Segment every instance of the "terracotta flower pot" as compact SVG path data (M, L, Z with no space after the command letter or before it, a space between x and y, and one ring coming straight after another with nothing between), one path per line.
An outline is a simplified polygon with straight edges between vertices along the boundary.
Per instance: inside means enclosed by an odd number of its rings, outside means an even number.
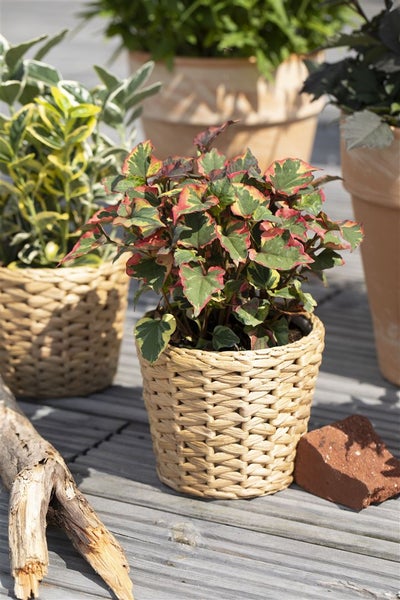
M193 138L201 131L211 126L220 125L231 118L239 121L218 139L218 148L230 158L250 148L264 170L274 160L293 156L309 162L313 146L318 117L325 100L311 102L308 95L299 93L308 72L301 58L293 56L279 66L272 81L268 81L259 74L254 61L246 59L214 58L176 58L173 72L169 71L163 63L156 63L151 81L162 81L163 85L159 93L147 99L142 118L145 137L151 139L160 158L175 154L182 155L193 155ZM130 53L130 70L135 70L149 58L146 54Z
M369 302L372 316L379 365L382 375L395 385L400 385L400 201L400 129L394 129L395 138L390 147L382 149L368 148L356 148L348 151L342 135L341 144L341 157L344 186L351 195L356 220L363 225L365 234L361 250Z

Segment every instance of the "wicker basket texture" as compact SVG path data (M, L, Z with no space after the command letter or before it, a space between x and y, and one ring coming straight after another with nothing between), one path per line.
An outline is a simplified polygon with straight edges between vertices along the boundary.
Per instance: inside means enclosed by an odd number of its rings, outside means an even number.
M99 267L73 267L58 269L36 268L18 269L0 268L0 372L6 382L16 396L42 398L87 395L111 385L117 368L127 302L129 279L125 274L123 264L104 263Z
M292 475L297 444L300 438L307 430L312 400L324 346L324 326L316 316L311 316L313 330L301 339L287 345L265 350L209 352L200 350L169 347L153 366L139 356L143 380L143 396L148 413L158 476L163 483L180 492L205 498L220 499L248 498L277 492L289 486L293 479Z

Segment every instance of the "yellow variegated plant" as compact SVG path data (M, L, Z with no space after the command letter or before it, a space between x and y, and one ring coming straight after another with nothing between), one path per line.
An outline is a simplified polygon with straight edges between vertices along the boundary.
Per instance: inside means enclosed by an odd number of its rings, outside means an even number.
M142 88L151 72L153 63L147 63L129 78L121 80L101 67L94 67L102 83L90 90L77 81L65 81L56 68L43 62L43 56L64 37L66 32L48 40L46 35L14 47L0 35L0 109L7 109L6 114L0 113L0 266L55 267L80 237L82 226L108 199L101 182L104 177L117 174L135 137L134 121L140 114L140 102L147 96L158 91L159 84ZM26 58L26 53L43 41L33 58ZM98 253L85 258L86 262L97 262L101 259ZM106 126L118 135L113 140L105 132Z

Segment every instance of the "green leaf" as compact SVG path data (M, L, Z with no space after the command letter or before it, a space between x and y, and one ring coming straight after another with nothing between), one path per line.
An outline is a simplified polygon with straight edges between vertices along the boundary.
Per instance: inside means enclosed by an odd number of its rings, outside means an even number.
M93 118L88 121L86 125L79 127L75 128L72 132L65 137L65 146L68 147L75 146L87 140L93 132L95 128L96 124L96 119Z
M2 162L9 163L12 159L13 154L12 149L10 145L6 140L5 138L1 137L0 138L0 162Z
M139 228L142 236L147 237L163 226L163 224L159 217L159 213L157 209L144 201L141 203L137 202L132 213L130 220L131 224Z
M212 267L205 273L200 265L192 267L184 263L180 267L180 273L184 292L187 299L194 308L194 317L198 316L204 307L210 300L213 295L222 290L224 285L223 278L225 271L219 267Z
M201 257L197 255L196 251L185 249L181 249L177 248L174 253L174 262L177 267L184 263L197 262L201 262Z
M148 80L152 73L154 69L154 61L148 61L138 68L130 77L127 82L126 90L128 98L132 94L144 83ZM158 83L154 85L159 85Z
M178 203L172 208L173 219L175 224L181 215L199 212L204 212L219 201L214 197L206 197L207 184L194 184L185 186L179 195Z
M267 300L261 300L258 298L252 298L252 299L235 308L235 314L242 323L247 326L256 327L264 322L268 315L270 308L270 302Z
M126 264L126 269L127 275L143 281L142 282L157 293L161 291L168 270L162 265L158 264L154 258L147 258L139 254L135 254L130 258L129 258Z
M109 71L102 67L94 64L94 69L101 80L107 88L109 90L113 90L117 88L121 84L121 80Z
M56 46L64 39L68 32L68 29L64 29L57 34L49 38L45 36L47 40L35 54L34 57L35 60L40 61L45 57L52 48Z
M308 312L312 312L317 303L309 292L303 292L300 280L295 280L288 286L280 289L276 291L274 295L278 298L282 298L294 301L299 304Z
M99 114L101 110L97 105L91 104L85 103L87 104L82 104L74 106L70 109L70 117L76 119L87 119L91 117L95 116Z
M212 243L216 238L216 225L210 215L201 213L195 213L193 214L185 215L183 224L177 226L176 231L179 236L179 245L188 248L193 248L200 249Z
M226 326L221 326L219 325L214 328L212 338L212 344L214 349L218 351L225 348L232 348L240 343L240 339L232 330L232 329Z
M217 226L217 235L223 247L229 254L233 261L242 262L246 261L250 244L250 234L247 225L243 221L235 220L231 220L222 226Z
M234 203L232 204L231 209L234 214L248 219L252 219L255 221L264 221L262 220L274 221L278 220L268 208L269 198L256 188L240 183L234 183L233 185L235 190L236 198Z
M60 137L55 134L57 132L51 133L44 127L38 124L33 124L26 129L30 134L34 138L41 144L49 148L56 150L61 150L63 147L63 141Z
M132 151L127 158L123 166L122 173L129 176L133 185L138 185L146 183L152 156L153 147L150 141L145 141L145 142L138 144Z
M144 100L148 97L158 92L161 88L161 83L154 83L154 84L147 86L134 94L125 97L123 101L119 104L127 110L138 104Z
M322 191L318 190L300 195L293 206L298 209L314 216L317 216L322 209L323 201Z
M289 341L289 326L288 322L286 318L282 317L282 318L272 323L271 328L273 334L278 346L287 345Z
M0 84L0 101L2 101L9 105L12 105L18 96L22 88L22 84L18 81L8 81Z
M342 126L342 130L348 151L349 150L360 147L379 148L390 146L394 139L394 135L392 130L388 124L383 121L378 115L368 110L363 110L347 117Z
M274 290L277 286L279 284L280 278L279 272L273 269L268 268L256 263L250 262L247 268L248 279L252 284L255 289Z
M201 174L206 175L210 174L212 171L217 170L223 169L225 162L225 157L219 153L217 149L213 148L210 151L203 155L201 155L198 161L199 170Z
M135 336L140 351L143 357L151 363L155 362L166 348L176 328L176 322L174 316L168 313L163 315L161 319L158 318L144 317L137 321L135 329Z
M351 251L357 248L361 242L363 238L363 233L362 229L359 224L352 221L346 221L341 223L340 224L340 228L343 238L349 243Z
M311 270L316 272L342 265L344 261L341 256L332 249L328 248L321 251L318 255L314 255L314 262L310 266Z
M10 71L12 73L19 62L30 48L47 37L46 35L41 35L41 36L15 46L10 46L6 54L5 61Z
M60 73L56 68L41 62L32 60L27 63L26 68L26 75L28 80L33 80L36 82L40 82L50 87L57 85L58 82L61 81L62 77Z
M301 249L300 245L295 245L289 246L281 236L275 236L263 241L260 252L250 251L250 257L253 261L271 269L284 270L289 270L297 266L311 262L311 260Z
M265 174L267 181L270 181L275 191L283 195L290 196L296 194L300 189L305 188L312 182L313 178L312 171L316 169L299 159L282 159L274 162L268 169Z

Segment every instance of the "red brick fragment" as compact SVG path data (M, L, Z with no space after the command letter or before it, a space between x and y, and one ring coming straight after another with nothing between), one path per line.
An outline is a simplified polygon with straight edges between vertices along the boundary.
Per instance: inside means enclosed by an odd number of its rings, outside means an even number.
M381 438L377 435L368 419L360 415L353 415L342 420L305 434L300 440L297 449L294 473L295 482L310 493L357 510L367 507L372 503L379 503L400 493L400 461L389 452Z

